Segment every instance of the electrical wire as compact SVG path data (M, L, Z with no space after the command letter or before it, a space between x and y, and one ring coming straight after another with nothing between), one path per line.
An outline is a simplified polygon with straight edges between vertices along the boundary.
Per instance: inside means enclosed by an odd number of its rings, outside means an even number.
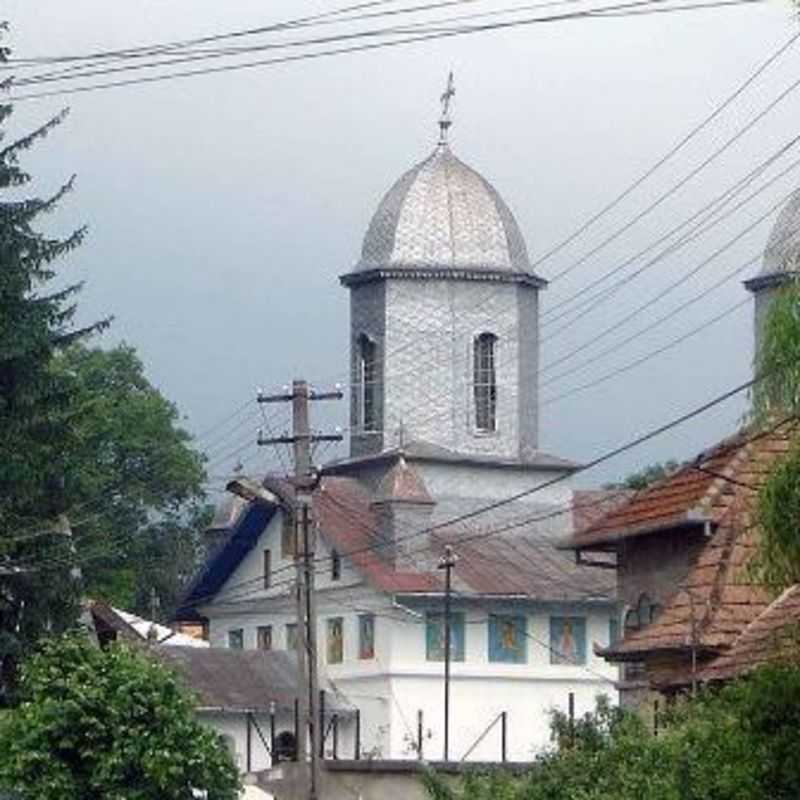
M387 48L467 35L540 24L582 19L601 19L609 12L618 12L617 16L626 9L633 9L640 6L649 6L670 0L634 0L634 2L598 7L588 10L505 22L489 23L442 31L385 42L375 42L338 48L325 49L311 53L305 53L191 70L173 71L164 74L96 83L84 86L12 95L9 99L11 103L40 98L90 92L126 86L145 84L262 67ZM687 4L659 10L676 13L764 3L764 0L712 0L708 2Z

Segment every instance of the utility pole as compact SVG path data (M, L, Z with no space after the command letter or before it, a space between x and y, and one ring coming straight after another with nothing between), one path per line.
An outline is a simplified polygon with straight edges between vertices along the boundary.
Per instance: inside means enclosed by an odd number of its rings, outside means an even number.
M451 605L452 571L457 562L457 558L453 552L452 547L447 544L444 554L438 563L438 569L443 569L445 573L444 624L444 668L445 672L444 681L444 753L443 757L445 762L449 761L450 674L451 654Z
M325 721L317 719L318 687L318 663L316 639L317 621L314 582L314 537L312 519L312 492L319 480L311 464L311 443L326 441L341 441L341 434L320 435L311 433L309 418L309 400L341 399L344 395L340 389L330 392L319 393L311 391L305 380L294 380L291 393L272 395L258 394L258 403L292 402L292 435L266 438L259 434L258 445L292 444L294 459L294 502L292 508L284 510L291 514L295 533L294 549L295 554L297 622L297 649L299 684L307 689L299 695L299 711L304 724L297 745L299 762L304 763L308 757L310 767L308 795L310 800L317 800L320 786L319 753L320 733Z

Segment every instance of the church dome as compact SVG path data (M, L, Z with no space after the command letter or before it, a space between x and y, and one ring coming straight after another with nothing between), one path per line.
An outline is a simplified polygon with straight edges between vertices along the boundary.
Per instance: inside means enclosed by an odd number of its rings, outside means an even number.
M511 212L497 192L481 175L454 156L445 143L440 143L432 155L402 175L383 198L372 219L363 242L361 260L356 268L357 272L380 269L404 270L445 269L467 270L474 273L485 272L532 273L524 239Z
M797 189L792 195L781 211L772 229L765 248L761 273L762 276L784 273L794 273L800 270L800 189Z

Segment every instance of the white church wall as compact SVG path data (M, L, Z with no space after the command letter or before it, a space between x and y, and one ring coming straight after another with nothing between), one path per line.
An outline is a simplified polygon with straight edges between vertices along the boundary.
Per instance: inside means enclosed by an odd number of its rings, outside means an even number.
M278 510L273 516L256 544L229 577L215 598L215 602L248 601L285 594L294 576L294 557L282 551L283 511ZM317 584L320 589L332 585L345 586L359 583L360 577L346 557L341 558L341 572L338 580L333 580L331 572L331 549L321 536L316 536L316 557L320 562L317 572ZM267 548L271 554L272 578L270 588L264 588L264 552Z
M501 468L489 465L438 463L423 461L414 461L414 467L421 475L429 492L434 498L461 497L476 501L492 502L544 484L553 479L559 473L552 471L507 467ZM546 505L569 505L572 501L572 489L568 479L534 492L527 502Z

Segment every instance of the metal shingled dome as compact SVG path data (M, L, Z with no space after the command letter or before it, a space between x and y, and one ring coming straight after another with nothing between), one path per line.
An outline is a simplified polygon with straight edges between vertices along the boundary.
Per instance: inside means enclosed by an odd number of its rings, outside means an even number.
M797 189L792 195L781 211L770 234L764 253L761 275L768 275L785 272L797 272L800 268L800 189Z
M445 268L532 273L524 239L512 214L497 192L484 178L453 155L447 145L439 145L432 155L404 174L385 195L372 219L364 239L358 271L386 268Z

